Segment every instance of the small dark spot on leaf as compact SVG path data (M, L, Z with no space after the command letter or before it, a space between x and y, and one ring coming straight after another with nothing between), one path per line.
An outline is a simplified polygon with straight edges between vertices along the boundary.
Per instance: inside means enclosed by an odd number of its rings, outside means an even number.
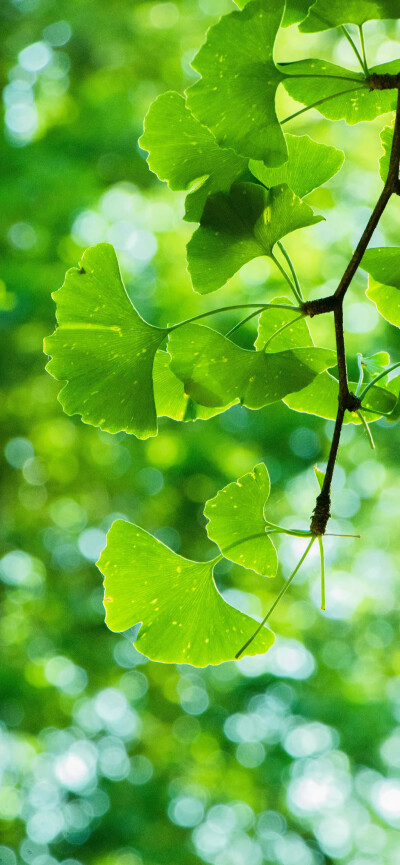
M81 274L85 274L86 272L84 268L85 267L81 267L79 270L80 275Z

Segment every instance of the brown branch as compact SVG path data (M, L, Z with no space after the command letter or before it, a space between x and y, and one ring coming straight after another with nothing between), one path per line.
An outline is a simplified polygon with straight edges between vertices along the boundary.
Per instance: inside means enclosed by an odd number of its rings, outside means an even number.
M334 311L336 347L339 379L338 408L325 476L321 491L317 498L311 521L310 530L317 535L325 534L326 526L330 517L331 485L339 447L341 432L346 410L353 412L360 408L361 403L358 397L349 391L347 373L343 319L343 301L350 284L360 264L365 251L392 194L399 194L400 138L400 73L395 76L383 76L375 75L370 77L370 89L381 89L398 88L396 115L388 174L383 189L359 242L336 290L333 295L305 303L303 307L304 313L312 316Z

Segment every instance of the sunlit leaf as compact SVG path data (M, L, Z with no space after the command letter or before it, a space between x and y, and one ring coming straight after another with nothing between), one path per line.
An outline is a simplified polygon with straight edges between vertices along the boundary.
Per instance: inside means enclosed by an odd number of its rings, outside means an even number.
M140 438L152 436L157 433L156 414L153 394L152 375L154 357L158 347L166 335L166 331L150 325L143 320L130 301L121 279L117 260L113 247L103 243L89 249L84 253L79 268L73 268L68 271L63 285L53 296L57 304L58 329L44 341L45 352L52 357L46 368L56 379L68 381L58 396L66 415L80 414L84 422L113 433L123 430Z
M255 621L227 604L217 589L213 577L213 562L193 562L178 555L140 527L122 520L116 520L107 535L107 545L100 557L98 566L105 578L105 594L106 622L111 631L125 631L138 623L142 623L135 645L138 651L153 660L168 663L187 663L200 667L218 664L234 658L239 648L254 633ZM254 655L266 652L274 641L274 634L265 627L250 645L247 654Z
M382 145L383 153L379 161L380 171L380 175L384 183L385 182L388 174L393 137L393 125L384 127L380 135Z
M314 189L326 183L333 175L337 173L343 164L344 156L343 152L333 147L317 143L307 136L297 136L289 134L285 136L288 149L288 161L278 168L269 168L261 162L250 160L249 165L251 173L266 186L270 187L285 183L291 188L293 192L301 198L308 194Z
M390 355L385 351L381 351L369 356L361 358L361 363L365 370L371 378L378 374L390 364Z
M313 345L307 322L305 317L289 325L295 319L299 316L298 310L275 309L266 309L259 317L257 338L254 344L257 351L276 352L299 347L307 347ZM291 299L284 297L277 297L272 300L271 304L292 304ZM284 327L286 328L278 333Z
M239 154L264 161L270 165L280 165L286 160L287 154L284 136L277 118L275 107L275 92L284 75L276 68L273 58L273 48L284 10L284 0L274 0L273 4L266 0L252 0L243 11L235 11L221 18L219 22L209 30L206 42L191 64L203 76L187 92L189 108L203 124L211 129L220 145L224 147L231 147Z
M318 0L311 9L308 16L299 27L302 32L313 32L320 31L345 24L352 24L361 25L370 20L398 18L400 13L398 0Z
M299 393L290 394L283 400L291 409L335 421L338 407L338 381L329 372L324 372ZM363 406L371 410L366 416L368 422L376 420L384 413L391 412L396 402L396 398L393 393L382 387L372 386L363 400ZM345 412L344 424L352 423L357 425L361 422L356 412ZM357 386L356 382L349 382L349 388L354 393Z
M272 353L243 349L212 329L197 325L190 325L170 335L168 350L172 357L171 366L173 373L183 381L186 392L202 405L211 406L224 406L237 400L249 408L256 409L281 399L286 395L305 388L318 374L336 363L336 354L328 349L310 347Z
M232 186L230 193L217 193L208 199L202 216L200 227L194 233L187 247L188 263L193 285L196 291L203 294L213 291L224 285L229 278L246 263L256 257L267 255L271 256L275 242L289 233L301 227L312 225L321 221L322 217L315 215L310 207L302 201L284 184L267 190L257 184L247 183L239 183Z
M307 106L320 103L314 107L325 117L332 120L345 120L350 125L363 121L372 120L379 115L395 109L397 97L395 90L369 90L368 82L364 75L318 59L306 59L278 65L286 76L284 86L293 99ZM399 61L392 62L372 68L370 73L396 73L399 68Z
M226 558L264 576L275 576L277 567L277 557L275 548L270 538L265 534L266 524L264 517L264 507L270 493L270 481L267 469L264 463L260 463L251 472L244 475L235 482L229 484L217 493L216 497L206 503L204 513L209 521L206 527L209 538L216 543Z
M175 92L167 92L158 97L151 106L145 120L145 130L139 142L142 148L149 151L148 163L152 171L162 180L167 181L171 190L187 190L198 180L199 187L187 195L185 218L189 221L199 221L208 194L220 190L229 190L230 186L243 172L247 167L247 161L230 150L219 146L213 134L196 119L188 109L182 96Z
M367 250L364 255L360 266L369 273L378 284L370 284L366 294L376 305L379 312L389 322L400 328L400 247L381 247Z
M284 15L282 22L282 26L285 27L301 22L307 15L310 8L317 0L287 0ZM247 4L247 0L233 0L239 8L244 8Z
M170 365L171 358L167 352L158 349L155 356L153 372L153 381L156 412L158 417L166 416L174 420L183 422L199 420L206 420L224 411L229 407L209 408L199 405L185 393L183 383L171 372Z

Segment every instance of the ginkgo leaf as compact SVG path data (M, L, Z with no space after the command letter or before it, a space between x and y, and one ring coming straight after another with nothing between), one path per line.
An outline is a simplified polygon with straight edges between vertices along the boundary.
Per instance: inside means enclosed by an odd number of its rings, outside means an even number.
M334 147L314 142L309 136L297 136L288 134L285 136L288 149L288 161L281 166L276 168L267 167L264 163L250 160L249 168L253 175L267 187L271 187L284 183L288 185L296 195L302 198L316 188L324 184L341 169L344 159L344 153Z
M362 269L366 270L376 283L370 284L366 294L375 304L381 315L388 321L400 328L400 247L382 247L370 249L365 252L360 265Z
M125 631L136 624L143 623L134 644L137 650L152 660L167 663L187 663L200 667L218 664L233 659L241 645L253 635L255 620L228 605L216 587L213 577L214 562L194 562L181 557L138 526L122 520L116 520L107 535L107 544L97 564L104 577L105 593L106 623L113 632ZM268 628L263 629L247 650L247 654L254 655L266 652L274 642L274 635Z
M68 381L60 392L59 399L66 415L80 414L84 422L113 433L123 430L140 438L156 435L157 429L152 380L154 356L167 331L153 326L144 321L131 303L123 285L115 252L111 245L103 243L89 249L84 254L79 267L68 270L63 286L53 294L57 304L58 329L44 343L45 352L52 357L46 368L54 378Z
M247 160L239 156L232 150L220 147L213 134L194 117L188 109L184 98L176 92L167 92L158 97L151 106L145 120L144 134L139 140L140 146L145 150L149 151L148 162L151 169L160 179L166 181L172 190L188 190L197 180L201 184L186 197L186 209L185 218L189 221L199 221L208 195L219 190L228 190L232 184L247 168Z
M383 153L379 161L379 169L381 177L384 183L387 178L389 167L391 150L392 146L394 125L384 127L380 135Z
M249 183L239 183L233 185L229 193L216 193L207 200L201 220L201 225L194 233L187 247L188 265L194 289L203 294L213 291L224 285L244 264L258 256L271 256L275 242L289 233L301 227L312 225L321 221L323 217L315 215L310 207L302 201L284 184L267 190L257 184Z
M209 538L217 544L224 557L263 576L274 577L277 569L277 556L275 548L271 540L265 532L267 526L264 516L264 506L270 494L270 481L267 469L264 463L260 463L251 472L244 475L235 482L229 484L217 493L216 497L206 502L204 513L209 521L206 527Z
M299 313L295 307L292 311L285 309L278 309L270 308L261 313L258 322L258 334L254 344L257 351L276 352L295 348L312 346L313 344L306 318L298 319ZM284 296L272 299L271 304L290 305L292 301Z
M366 76L319 59L306 59L278 65L285 74L284 86L292 98L307 106L314 107L325 117L332 120L345 120L350 125L363 121L372 120L379 115L395 109L397 97L396 90L370 90ZM399 61L392 62L375 67L370 70L371 74L397 73L399 66Z
M158 349L155 357L153 371L153 384L157 417L165 416L177 421L184 422L199 420L206 420L226 410L229 406L214 408L209 408L199 405L185 393L183 383L171 372L170 365L171 358L167 352Z
M303 389L320 373L336 363L336 354L328 349L310 347L272 353L243 349L212 329L197 325L189 325L179 331L175 331L170 335L168 350L171 356L171 371L184 382L185 391L203 406L224 406L238 400L249 408L256 409L281 399L288 394Z
M264 161L270 165L280 165L287 159L285 139L276 115L275 100L276 90L283 77L273 61L273 49L285 5L285 0L274 0L273 4L265 0L252 0L243 11L235 11L222 17L219 22L208 31L207 40L191 64L202 76L187 92L189 108L204 125L211 129L220 145L224 147L232 147L238 154Z
M375 304L379 313L390 323L400 328L400 294L397 288L390 286L370 283L366 293L367 297Z
M377 282L400 289L400 247L380 247L369 249L365 252L361 262L360 267L369 273Z
M287 396L283 400L289 408L301 412L332 420L336 419L338 404L338 381L329 372L324 372L299 393L294 393ZM397 399L391 391L383 387L372 386L363 400L363 406L370 410L366 416L369 422L377 420L385 413L391 412ZM362 422L356 412L345 412L344 424L358 424ZM354 393L357 386L356 382L349 382L349 389Z
M360 26L369 20L398 18L400 13L398 0L318 0L311 9L308 16L302 23L299 29L303 32L316 32L346 24L354 24Z
M390 364L390 355L385 351L379 351L370 356L365 356L361 357L361 363L365 370L372 379Z
M311 6L317 1L315 0L287 0L285 8L285 11L282 22L282 27L286 27L303 21L307 15ZM248 0L234 0L234 1L238 7L243 9L247 4Z

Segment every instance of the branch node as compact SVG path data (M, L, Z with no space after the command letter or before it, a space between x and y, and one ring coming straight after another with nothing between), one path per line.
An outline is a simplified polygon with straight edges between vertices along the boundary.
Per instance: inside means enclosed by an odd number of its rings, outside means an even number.
M361 399L353 393L348 391L345 402L345 408L350 412L354 412L360 409L361 405Z
M310 527L311 532L316 535L324 535L328 521L331 515L330 510L331 499L330 498L330 494L325 492L321 491L316 500L316 504L314 509Z
M400 86L400 73L394 74L382 74L374 73L367 79L370 91L377 90L398 89Z

